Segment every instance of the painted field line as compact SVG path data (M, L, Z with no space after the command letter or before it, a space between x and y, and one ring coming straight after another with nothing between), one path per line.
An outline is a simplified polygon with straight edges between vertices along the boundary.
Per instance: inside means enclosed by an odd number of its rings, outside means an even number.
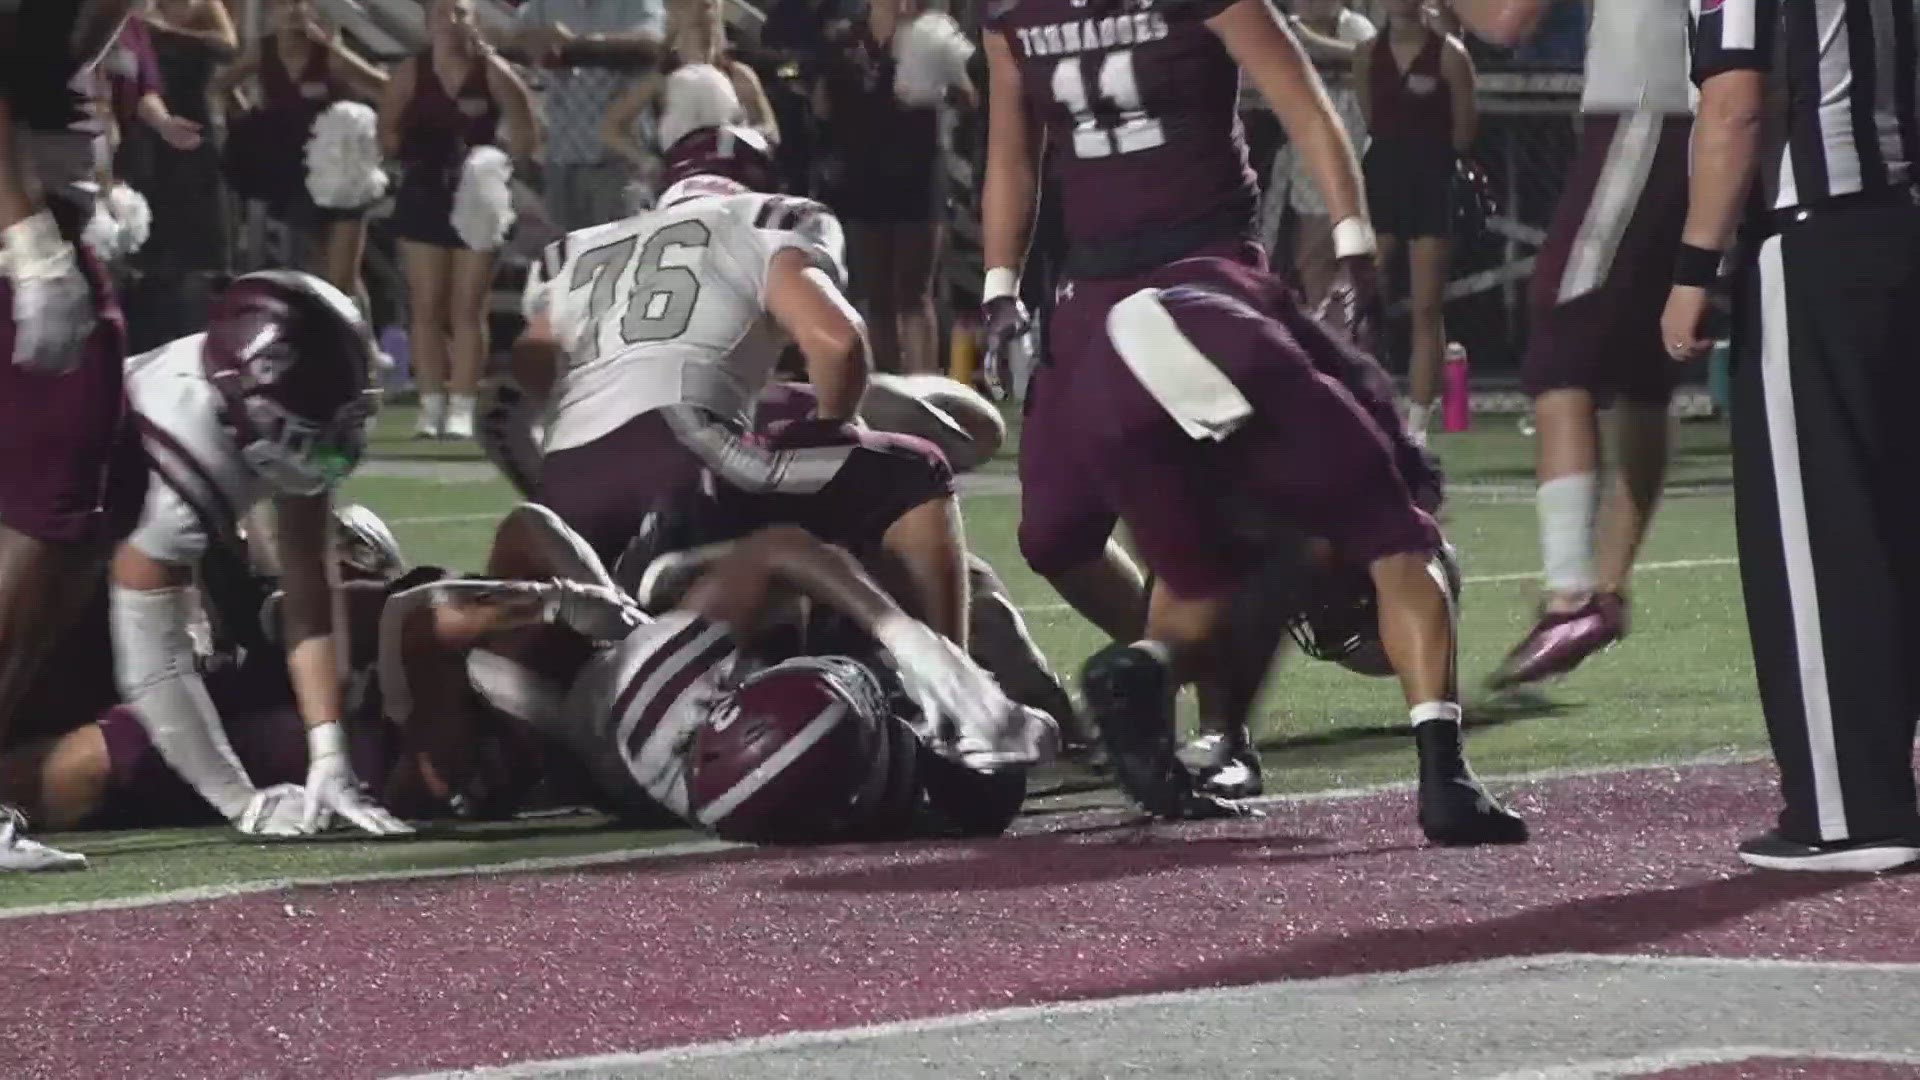
M390 525L398 527L418 527L487 522L498 522L504 515L504 511L394 517L387 520Z
M1160 1006L1192 1007L1264 998L1276 982L1159 992L993 1009L836 1029L804 1031L720 1042L700 1043L644 1051L563 1058L501 1066L414 1074L402 1080L527 1080L575 1070L618 1070L626 1074L650 1064L728 1058L804 1047L868 1042L893 1037L1075 1015L1099 1015ZM1336 991L1345 986L1492 980L1521 971L1586 967L1651 968L1687 966L1732 970L1788 970L1833 975L1872 971L1912 972L1918 965L1695 957L1674 958L1630 955L1562 953L1498 958L1392 972L1281 980Z
M1738 565L1738 559L1731 557L1673 560L1637 564L1635 572L1656 572L1727 567ZM1504 583L1541 579L1540 571L1518 571L1464 576L1463 581L1467 585ZM1070 605L1060 602L1020 606L1022 612L1054 614L1072 611Z
M1574 1063L1559 1067L1515 1071L1501 1074L1492 1080L1607 1080L1618 1077L1635 1077L1657 1072L1771 1059L1812 1059L1850 1063L1896 1065L1920 1065L1920 1054L1814 1050L1799 1048L1747 1046L1689 1048L1633 1057Z
M447 867L397 869L308 876L285 876L100 899L0 908L0 920L124 910L199 902L298 889L552 871L650 861L744 849L751 846L711 839L696 839L577 855L541 857ZM1760 760L1766 755L1716 753L1678 760L1537 771L1480 777L1484 782L1507 786L1640 772L1734 765ZM1247 801L1255 805L1310 804L1366 797L1411 789L1412 781L1264 796ZM1131 813L1118 807L1095 808L1047 817L1048 824L1099 814Z

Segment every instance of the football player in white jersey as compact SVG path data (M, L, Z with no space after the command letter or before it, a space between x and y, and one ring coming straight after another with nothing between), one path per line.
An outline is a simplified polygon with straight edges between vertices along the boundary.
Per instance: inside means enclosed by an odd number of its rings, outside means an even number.
M346 754L338 636L329 548L331 490L357 466L378 398L368 383L376 347L352 301L326 282L301 272L271 271L239 277L217 301L205 331L130 360L127 386L154 471L140 525L114 556L111 603L116 671L126 703L134 707L165 761L228 820L249 834L296 835L319 831L336 815L373 834L408 832L407 827L361 794ZM228 743L197 670L190 630L194 570L213 545L238 545L240 518L269 498L275 510L275 541L285 597L281 607L287 670L308 735L309 764L301 799L258 790Z
M728 547L671 611L654 620L641 615L581 540L546 509L528 503L503 520L490 561L546 580L445 580L396 595L383 618L381 684L389 715L400 725L461 712L471 697L568 748L593 776L604 802L627 810L653 804L688 822L736 839L848 839L901 830L923 799L965 831L999 831L1013 817L1024 789L1023 768L1050 756L1058 736L1045 714L1020 708L949 642L903 612L845 555L791 526L761 530ZM789 589L846 617L887 655L819 655L778 645L781 599ZM999 728L993 746L950 740L927 718L966 716L961 728ZM456 741L434 770L458 787L463 767Z
M1537 421L1537 503L1545 583L1538 620L1488 680L1496 690L1563 675L1625 636L1628 629L1627 581L1660 496L1668 458L1668 411L1675 372L1658 327L1686 213L1692 100L1686 0L1610 0L1593 6L1587 44L1580 144L1531 282L1531 333L1522 371ZM1453 7L1470 31L1497 44L1512 45L1528 37L1547 7L1545 0L1454 0ZM1602 409L1613 412L1616 473L1603 491L1599 480Z
M539 496L609 564L635 534L649 507L707 484L740 521L797 523L823 539L861 551L884 550L901 572L910 606L940 632L965 645L967 621L964 547L950 469L933 448L917 441L873 436L850 426L867 386L870 362L861 319L841 291L841 228L826 208L808 200L762 193L777 182L764 140L749 128L696 129L670 147L658 208L620 222L574 233L547 249L525 297L528 328L514 350L523 392L547 399ZM817 401L814 417L767 439L746 439L750 410L789 340L802 352Z

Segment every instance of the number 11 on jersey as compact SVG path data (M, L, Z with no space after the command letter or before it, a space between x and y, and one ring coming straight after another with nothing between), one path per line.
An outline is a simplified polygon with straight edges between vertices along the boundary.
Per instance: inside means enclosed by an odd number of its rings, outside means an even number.
M1132 153L1159 147L1166 142L1162 122L1146 113L1135 74L1133 50L1125 49L1094 56L1078 56L1062 59L1055 67L1051 81L1053 96L1074 118L1073 146L1076 157L1085 159ZM1087 62L1097 64L1097 79L1090 95L1084 69Z

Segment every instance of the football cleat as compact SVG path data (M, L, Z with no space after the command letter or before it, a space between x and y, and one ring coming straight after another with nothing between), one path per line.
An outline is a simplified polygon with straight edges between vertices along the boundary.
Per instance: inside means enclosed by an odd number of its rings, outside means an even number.
M1228 799L1244 799L1262 795L1264 790L1259 756L1244 734L1238 740L1216 732L1201 735L1188 742L1179 752L1180 761L1192 774L1198 791Z
M1436 845L1451 846L1524 843L1529 837L1524 820L1501 804L1473 775L1465 760L1460 723L1433 719L1414 726L1414 733L1419 756L1418 820L1427 839Z
M26 816L13 807L0 805L0 872L35 872L85 869L89 863L84 855L62 851L27 838L24 833L27 823Z
M1142 646L1113 644L1092 656L1083 668L1082 687L1088 710L1107 750L1110 766L1123 793L1149 816L1170 820L1196 820L1244 815L1244 808L1195 790L1191 774L1178 758L1173 732L1174 688L1166 664Z
M1592 655L1611 646L1626 636L1628 625L1626 600L1620 593L1602 592L1593 594L1585 603L1568 612L1543 612L1533 628L1510 653L1488 680L1489 689L1500 690L1534 683L1570 673Z

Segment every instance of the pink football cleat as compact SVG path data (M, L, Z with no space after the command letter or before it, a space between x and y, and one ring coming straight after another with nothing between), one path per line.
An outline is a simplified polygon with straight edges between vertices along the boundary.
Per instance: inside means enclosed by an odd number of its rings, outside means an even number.
M1609 647L1626 636L1628 626L1626 601L1620 593L1598 592L1572 612L1543 612L1534 626L1488 679L1489 688L1499 690L1535 683L1569 673L1594 654Z

